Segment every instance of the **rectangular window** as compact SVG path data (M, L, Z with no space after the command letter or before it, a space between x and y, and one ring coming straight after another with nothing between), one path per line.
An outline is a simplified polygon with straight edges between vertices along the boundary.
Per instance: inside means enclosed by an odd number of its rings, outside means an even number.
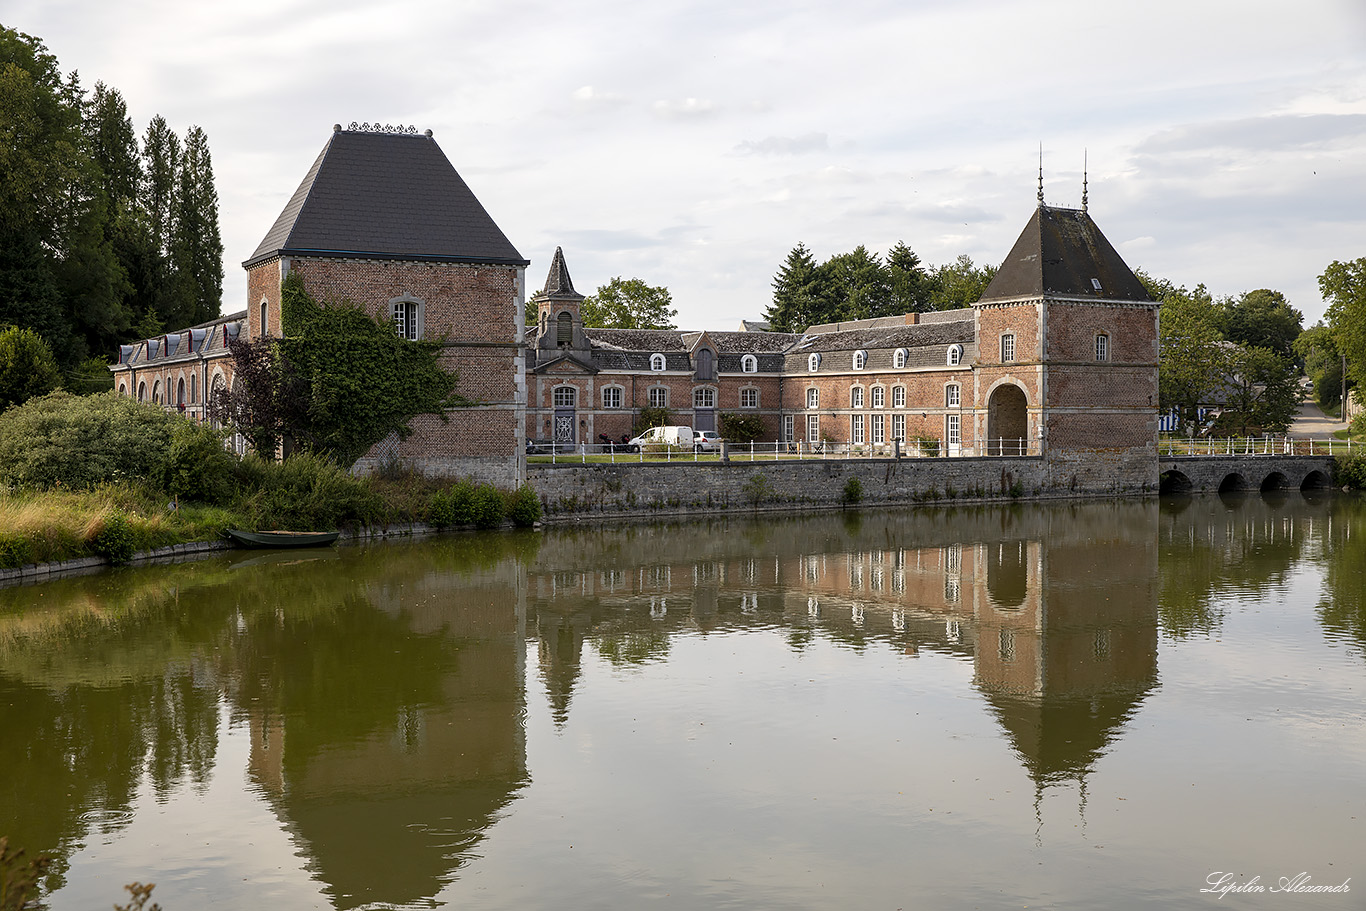
M851 407L856 408L862 408L864 404L864 388L855 386L851 390Z
M1000 341L1001 362L1013 362L1015 359L1015 337L1013 333L1006 333L1001 336Z
M414 340L418 338L417 301L397 301L392 304L391 313L400 336L407 339Z
M553 389L553 404L557 407L573 407L576 403L576 394L577 390L573 387L567 386L560 386Z
M815 443L820 440L819 423L819 415L807 415L806 424L806 437L808 442Z
M881 444L885 442L884 431L884 420L881 414L871 415L871 428L872 442L875 444Z
M740 389L740 407L753 409L759 407L759 390L751 388Z
M648 393L649 406L653 408L662 408L668 406L668 390L664 387L651 387Z
M896 414L892 416L892 439L905 443L905 415L901 414Z
M795 416L786 414L783 418L783 441L790 442L795 439Z
M946 407L960 407L960 386L956 384L951 384L946 387L946 395L945 397Z
M885 387L876 386L871 389L872 408L883 408L885 405Z
M957 445L961 444L961 416L957 414L946 415L946 440L949 445Z
M694 408L700 408L707 409L715 407L715 390L709 387L699 387L694 390Z
M851 442L855 444L861 444L865 442L864 429L864 415L853 415L851 418Z
M606 387L602 390L603 404L604 409L618 409L622 407L622 400L623 390L619 387Z
M1098 361L1104 361L1108 360L1108 336L1103 334L1098 334L1095 338L1095 359Z
M819 394L817 388L808 388L806 391L806 405L807 409L815 409L819 407Z
M904 408L906 399L906 390L904 386L897 386L893 388L892 403L892 407L897 408Z

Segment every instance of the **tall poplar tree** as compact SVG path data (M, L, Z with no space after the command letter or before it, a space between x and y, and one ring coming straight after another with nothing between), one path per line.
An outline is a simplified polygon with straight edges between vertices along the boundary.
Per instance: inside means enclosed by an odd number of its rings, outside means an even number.
M174 207L171 256L176 279L176 297L180 308L178 325L190 325L216 318L221 305L223 274L223 247L218 226L218 203L207 136L201 128L193 126L186 133L180 161Z

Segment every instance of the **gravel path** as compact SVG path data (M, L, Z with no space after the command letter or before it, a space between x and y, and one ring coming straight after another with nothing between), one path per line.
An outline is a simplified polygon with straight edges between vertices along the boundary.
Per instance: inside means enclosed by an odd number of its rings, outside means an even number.
M1330 437L1334 431L1343 429L1344 423L1325 414L1315 402L1307 400L1299 405L1296 415L1289 429L1289 436L1293 438L1323 438Z

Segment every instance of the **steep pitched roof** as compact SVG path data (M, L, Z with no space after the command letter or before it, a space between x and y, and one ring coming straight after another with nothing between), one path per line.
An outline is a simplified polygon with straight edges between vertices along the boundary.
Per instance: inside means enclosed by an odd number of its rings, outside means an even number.
M275 255L317 255L521 265L528 264L490 217L430 135L344 131L336 129L292 198L251 257L242 264L246 269Z
M542 299L581 301L585 297L576 292L572 283L561 247L556 247L544 288L533 296L533 300Z
M1145 289L1085 211L1039 206L981 298L982 302L1049 295L1094 298L1098 300L1152 302Z

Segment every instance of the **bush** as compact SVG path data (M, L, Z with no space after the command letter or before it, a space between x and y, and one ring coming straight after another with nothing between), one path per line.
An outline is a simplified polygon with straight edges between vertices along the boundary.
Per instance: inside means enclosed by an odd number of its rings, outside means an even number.
M159 406L140 403L112 392L82 398L58 391L13 408L0 415L0 482L18 487L87 489L118 480L155 478L164 463L177 427L187 424L184 418L164 412Z
M0 412L25 402L33 397L46 394L57 388L61 380L61 375L51 349L45 340L31 329L0 325Z
M174 427L170 444L161 465L158 479L163 488L175 498L217 505L229 503L234 494L238 458L225 448L221 434L208 428L185 421Z
M506 508L507 515L517 527L530 527L542 517L542 507L540 499L533 489L527 485L523 485L513 492L508 494Z
M133 535L127 519L123 514L115 513L105 518L101 529L95 534L90 543L90 547L94 552L107 558L114 564L123 564L128 563L136 550Z
M732 442L749 443L762 439L765 434L765 426L762 418L757 415L731 412L723 412L720 416L720 433L723 438Z
M474 524L479 528L486 529L495 527L503 523L506 513L506 505L503 493L491 484L482 484L475 491L471 503Z
M776 498L776 491L768 477L764 474L756 472L747 479L742 486L742 491L746 499L756 508L763 501Z
M29 540L22 535L6 531L0 531L0 568L15 568L34 562L33 549Z
M379 513L381 505L376 494L363 480L353 477L325 456L303 451L279 463L267 463L257 459L244 460L244 476L259 478L260 489L246 504L257 528L274 528L286 530L317 530L337 528L347 524L363 524Z
M863 498L863 491L861 480L856 476L851 476L846 482L841 494L841 503L844 505L855 505L861 502Z
M428 522L439 528L470 525L474 522L473 501L476 486L468 480L463 480L455 485L437 493L433 498L428 513Z
M1355 489L1366 489L1366 454L1358 451L1346 456L1337 458L1337 479L1339 484Z

